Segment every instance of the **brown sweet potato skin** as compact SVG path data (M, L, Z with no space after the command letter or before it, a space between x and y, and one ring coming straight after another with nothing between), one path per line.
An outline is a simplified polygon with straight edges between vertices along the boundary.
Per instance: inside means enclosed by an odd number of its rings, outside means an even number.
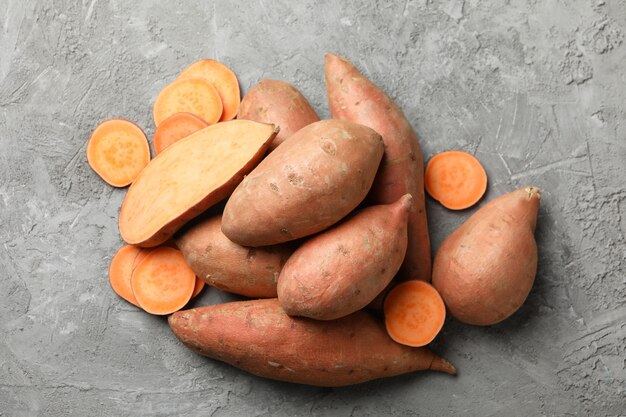
M267 246L293 240L319 232L334 224L351 212L366 196L372 184L383 153L383 146L381 136L368 127L342 120L323 120L307 126L299 131L268 155L237 187L226 204L222 220L222 231L231 240L243 246Z
M284 310L290 315L307 317L322 320L331 320L348 315L364 307L376 297L394 277L401 265L405 255L407 242L407 220L412 204L412 197L408 194L392 204L367 207L334 227L307 240L288 260L279 277L278 288L278 298Z
M277 296L276 290L279 273L293 250L287 245L279 245L268 247L251 248L241 246L229 240L221 231L221 215L217 215L195 223L176 239L177 246L196 275L206 283L221 290L246 296L264 298Z
M241 102L238 118L274 124L280 127L280 131L270 145L270 150L274 149L286 139L305 126L320 120L314 109L300 91L289 83L277 80L264 79L250 89L246 94Z
M447 238L437 252L433 269L433 284L440 293L451 314L457 319L465 323L477 325L491 325L501 322L519 309L529 294L535 278L537 267L537 248L534 235L540 201L540 191L534 187L525 187L502 196L490 202L479 210Z
M343 386L420 370L432 370L455 374L456 370L452 364L425 348L412 348L398 344L389 338L382 324L363 310L335 321L318 321L306 318L293 318L284 313L277 299L262 299L223 304L180 311L169 317L169 324L175 335L189 348L200 354L223 361L258 376L296 383L329 387Z
M347 60L332 54L325 54L325 72L327 93L332 117L360 123L370 127L382 135L385 146L385 153L378 173L367 199L371 204L391 204L407 192L414 197L414 209L409 218L408 235L408 246L406 256L398 275L400 280L415 279L430 281L431 275L431 254L425 205L424 184L424 163L417 136L407 119L395 103L377 86L363 75Z

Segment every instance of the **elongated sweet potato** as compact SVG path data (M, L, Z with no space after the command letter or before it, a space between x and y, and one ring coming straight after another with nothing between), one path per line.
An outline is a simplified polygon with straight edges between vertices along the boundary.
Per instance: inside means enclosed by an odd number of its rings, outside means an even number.
M453 374L457 371L452 364L425 348L412 348L398 344L389 338L382 324L363 310L335 321L318 321L306 318L292 318L283 311L276 299L263 299L209 306L177 312L169 317L169 323L173 332L186 346L200 354L225 362L259 376L296 383L330 387L343 386L420 370L431 370Z
M230 197L223 212L222 231L231 240L243 246L268 246L296 239L322 231L335 223L352 211L365 197L371 186L383 153L383 144L380 136L370 128L347 121L337 120L324 120L306 126L273 151L243 180Z
M279 277L278 286L278 298L285 311L290 315L309 317L320 320L331 320L348 315L364 307L376 297L394 277L403 261L407 244L407 219L411 208L412 198L408 193L393 204L368 207L330 229L307 240L288 260Z
M146 247L156 246L169 238L188 221L229 195L246 174L260 161L277 132L275 126L244 120L237 120L217 124L201 130L169 146L146 166L137 177L129 189L122 206L119 218L119 227L122 238L128 243Z
M279 273L293 250L287 245L278 245L267 247L251 248L241 246L229 240L221 231L221 216L217 215L203 220L193 225L180 236L176 240L177 245L196 275L208 284L222 290L250 297L276 297L277 293L276 289Z
M305 97L292 85L283 81L264 79L250 89L246 94L241 102L238 118L252 120L264 123L271 123L280 127L280 132L269 147L271 151L289 137L305 126L320 120L318 116Z
M437 252L433 269L433 284L440 293L452 316L465 323L479 325L491 325L502 321L519 309L529 294L535 278L537 267L537 248L534 236L540 199L540 189L529 186L504 195L490 202L479 210L447 238Z
M431 273L431 256L425 205L424 186L424 163L417 136L403 113L391 99L377 86L363 75L347 60L332 54L325 54L325 70L327 93L332 117L348 120L368 126L382 135L385 146L385 153L380 168L367 200L373 204L390 204L408 192L414 197L414 210L409 217L407 254L398 276L401 280L414 279L430 281Z

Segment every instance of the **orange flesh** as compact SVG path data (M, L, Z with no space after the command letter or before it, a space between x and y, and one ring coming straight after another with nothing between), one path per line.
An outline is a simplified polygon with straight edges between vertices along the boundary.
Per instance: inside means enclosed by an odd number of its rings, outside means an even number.
M191 298L195 298L203 289L205 285L205 282L197 277L196 276L196 280L193 292Z
M228 182L245 166L249 163L275 133L274 126L245 120L234 120L207 127L177 142L165 150L144 169L128 191L121 209L119 219L120 232L125 242L133 244L142 244L170 223L194 207L208 195Z
M157 155L167 147L183 138L188 136L210 125L194 114L183 112L181 113L176 113L164 120L157 128L154 135L154 147Z
M192 64L179 75L178 79L195 78L205 79L215 87L220 97L223 104L223 112L219 121L225 121L233 119L238 114L241 98L239 84L235 74L229 68L217 61L209 59L203 59Z
M190 300L196 283L196 276L186 262L181 252L175 249L167 247L161 247L151 251L135 269L132 274L131 285L134 294L140 307L149 313L157 315L167 315L179 310Z
M428 163L425 175L425 188L429 195L440 202L444 207L455 210L465 209L477 203L484 194L487 186L487 175L481 164L474 156L462 151L450 151L437 154Z
M132 265L131 275L134 270L139 264L152 250L153 249L140 248L140 250L135 259ZM129 285L130 288L130 275L128 279Z
M112 288L116 294L133 305L138 306L137 301L133 293L130 282L133 269L137 259L144 250L138 247L130 245L123 245L112 258L109 269L109 280Z
M198 116L209 124L213 124L220 120L223 109L222 101L217 91L213 85L204 79L194 78L188 78L175 81L164 88L159 94L154 104L153 113L154 122L157 127L166 119L175 113L188 112Z
M390 337L395 341L402 344L415 347L425 346L433 340L442 328L446 314L445 305L440 295L434 287L424 281L412 280L398 285L391 290L385 299L384 306L385 326Z
M124 187L132 183L141 170L150 162L150 150L146 136L140 128L130 121L119 119L111 119L102 123L95 129L90 138L87 147L87 157L89 165L104 181L115 187Z

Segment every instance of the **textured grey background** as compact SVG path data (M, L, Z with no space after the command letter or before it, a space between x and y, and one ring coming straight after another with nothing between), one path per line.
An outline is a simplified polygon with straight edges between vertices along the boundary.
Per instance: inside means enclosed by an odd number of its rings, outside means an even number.
M478 1L474 0L378 2L368 7L359 2L233 1L1 0L0 7L0 415L4 416L232 416L236 415L289 416L626 415L626 109L626 0ZM244 90L265 76L294 82L324 117L328 115L323 82L323 52L344 54L397 100L419 133L426 158L446 149L463 149L476 154L491 176L486 200L531 182L544 190L538 230L540 261L536 283L526 304L512 319L491 328L468 327L449 319L434 348L459 366L460 375L416 374L340 389L321 389L267 381L192 354L175 340L163 319L144 314L114 295L107 282L108 262L121 243L116 219L125 191L108 187L86 164L85 145L91 131L102 119L128 117L152 135L151 105L158 91L189 63L204 56L222 60L237 72ZM475 209L451 213L430 200L428 208L434 248ZM215 291L206 291L197 304L213 303L229 298Z

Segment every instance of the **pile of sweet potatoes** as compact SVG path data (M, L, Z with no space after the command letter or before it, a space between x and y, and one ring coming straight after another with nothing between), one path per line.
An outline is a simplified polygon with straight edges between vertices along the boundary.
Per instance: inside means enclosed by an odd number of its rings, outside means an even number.
M147 138L134 123L119 119L103 122L92 134L87 151L89 163L104 180L115 187L130 185L120 211L119 231L126 244L113 258L109 272L112 289L122 298L152 314L169 315L170 328L185 345L199 353L267 378L320 386L342 386L419 370L432 370L455 374L455 367L426 348L443 327L447 311L458 320L477 325L495 324L513 314L526 299L536 274L537 252L534 236L540 193L534 186L514 191L483 206L443 243L432 262L425 204L425 191L451 209L467 208L479 201L487 186L486 172L475 158L461 152L442 153L426 170L418 139L407 118L393 100L345 59L327 53L325 78L332 119L322 121L298 89L284 81L262 80L240 100L238 81L230 69L215 60L202 60L190 66L158 95L154 107L156 157L151 161ZM181 310L206 285L248 298L238 302Z

